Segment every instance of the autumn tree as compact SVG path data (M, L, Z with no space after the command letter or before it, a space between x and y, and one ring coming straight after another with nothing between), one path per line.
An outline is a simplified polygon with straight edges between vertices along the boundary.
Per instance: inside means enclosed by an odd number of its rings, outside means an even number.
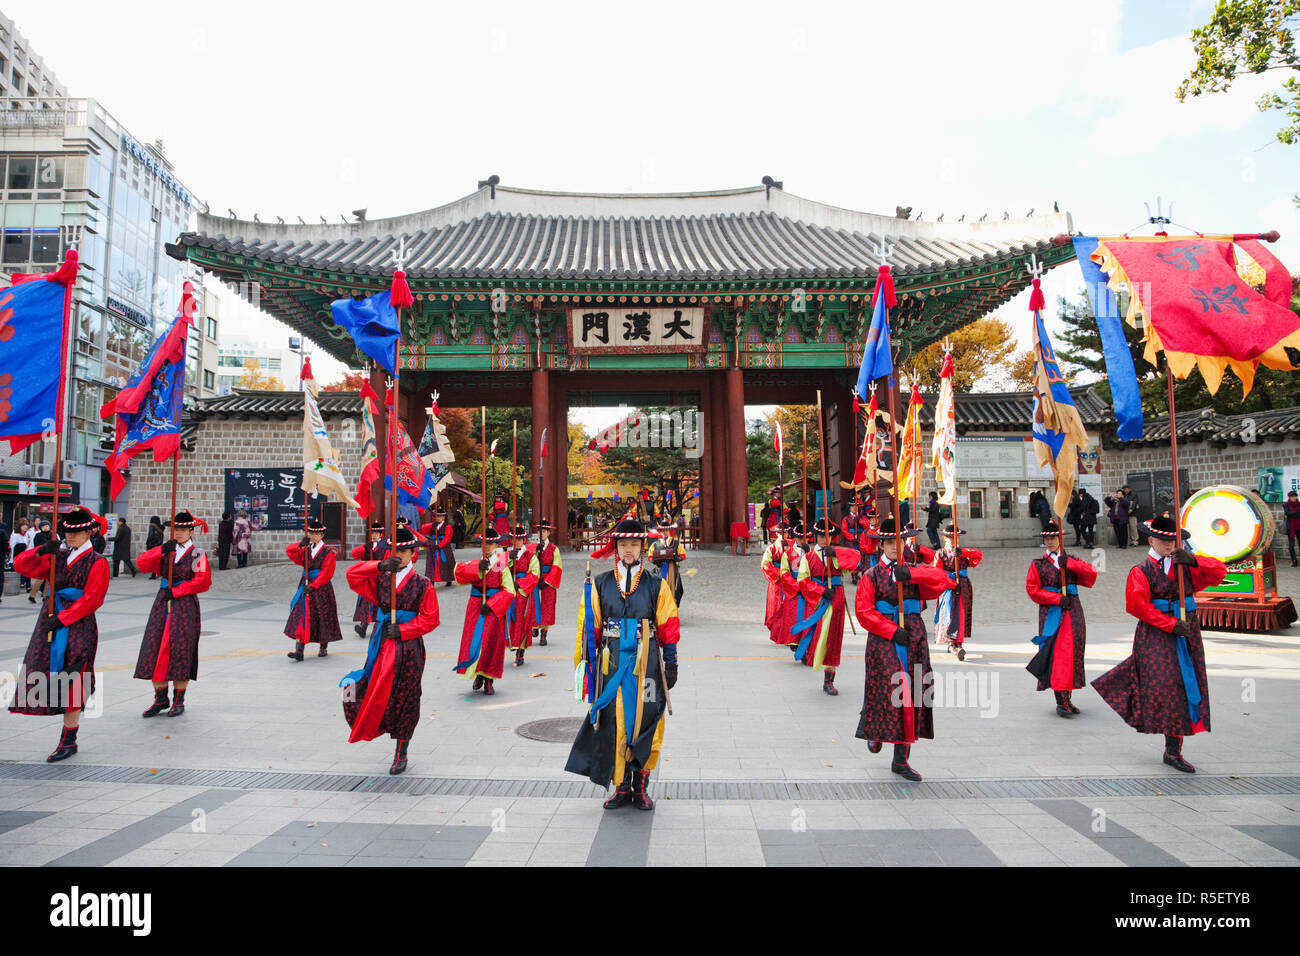
M341 379L321 387L321 391L360 391L364 382L369 381L369 375L363 371L347 370Z
M278 377L264 375L256 358L249 358L236 387L241 390L282 391L284 390Z
M1035 358L1033 349L1026 349L1014 354L1007 364L1004 371L1007 387L1013 391L1032 391L1035 378ZM1069 381L1070 375L1063 371Z
M1007 386L1007 370L1016 351L1015 332L1010 322L990 316L977 320L950 334L954 363L953 388L958 392L999 390ZM914 377L923 391L937 391L944 353L943 342L936 342L917 353L903 363L903 377L907 383L906 393Z
M781 425L784 447L785 476L787 481L802 475L802 449L805 425L807 430L807 471L811 482L820 480L820 458L818 442L818 430L815 405L780 405L764 417L768 442L767 449L772 462L773 476L777 465L773 442L776 423ZM752 464L750 472L752 487L754 473ZM768 487L776 482L770 480ZM759 457L755 449L755 458Z
M1284 115L1283 125L1275 135L1281 143L1292 145L1300 140L1300 56L1296 51L1295 27L1300 16L1300 0L1219 0L1208 23L1191 33L1196 59L1196 66L1177 88L1176 95L1181 103L1188 97L1227 91L1240 73L1258 74L1279 70L1290 72L1278 91L1261 96L1255 103L1260 111L1282 110Z

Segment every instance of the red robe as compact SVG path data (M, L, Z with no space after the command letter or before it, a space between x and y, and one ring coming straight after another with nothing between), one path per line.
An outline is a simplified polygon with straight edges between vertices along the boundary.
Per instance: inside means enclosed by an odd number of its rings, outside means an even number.
M1177 604L1178 589L1173 567L1166 573L1161 562L1152 557L1131 569L1126 582L1126 610L1138 620L1131 656L1091 683L1105 701L1131 726L1141 733L1183 736L1210 731L1210 707L1201 629L1196 613L1187 615L1192 635L1185 639L1201 698L1196 721L1191 718L1177 651L1179 638L1171 633L1178 616L1162 611L1153 604L1154 598ZM1185 595L1190 598L1194 591L1218 584L1226 577L1227 567L1216 559L1197 555L1195 567L1188 569Z
M173 595L170 612L160 590L154 600L143 637L134 678L158 682L183 682L197 678L198 655L197 651L201 629L200 605L197 595L206 591L211 585L210 561L192 540L183 553L179 547L173 557ZM138 559L137 566L140 571L159 574L160 584L165 584L167 573L160 547L145 551Z
M933 553L932 565L946 572L950 582L957 581L958 587L954 596L954 605L947 634L936 634L936 640L940 643L962 644L970 636L973 618L973 587L968 577L956 575L956 554L942 549ZM960 564L963 571L976 567L981 563L983 555L981 550L961 546Z
M555 624L555 613L558 588L562 580L563 569L559 560L559 548L552 541L537 544L537 551L541 579L533 597L540 611L540 622L536 613L532 623L539 628L549 628Z
M421 525L420 531L427 536L425 577L434 583L450 583L453 578L454 553L451 548L454 535L454 527L450 521L445 520L440 523L431 522Z
M322 645L341 639L336 598L331 580L336 568L336 554L323 542L314 557L307 558L307 570L317 572L314 581L299 581L304 590L303 596L291 609L284 633L293 640L305 643L318 643ZM309 549L296 542L286 546L286 554L290 561L301 568ZM310 616L304 613L304 607L310 608Z
M34 547L13 557L14 570L23 577L48 581L51 559L55 562L55 591L76 587L84 593L80 598L63 602L63 609L57 613L58 621L69 629L61 678L51 679L50 666L51 643L47 640L50 602L48 597L40 600L37 621L24 658L10 712L27 715L53 715L83 708L85 699L95 691L94 663L97 651L98 633L95 613L104 601L109 583L108 561L88 547L68 565L69 552L64 550L54 557L38 554Z
M396 606L399 611L415 612L413 620L399 623L400 640L394 641L379 633L370 638L380 644L370 676L344 690L344 714L351 728L349 742L371 740L387 732L394 740L409 740L419 723L422 678L426 656L423 636L436 628L440 622L435 587L411 566L397 591ZM349 587L367 601L382 609L390 607L392 575L379 571L379 562L370 560L347 568L346 577Z
M453 669L467 678L482 676L498 680L503 674L507 636L506 615L514 600L513 577L510 571L507 553L498 551L493 557L485 582L481 579L477 561L458 563L455 567L456 583L471 585L478 591L486 584L489 612L484 621L480 636L480 647L476 658L470 659L473 636L478 624L483 596L471 594L467 606L457 664Z
M510 623L508 646L511 650L530 647L532 643L532 632L535 625L535 615L533 604L535 590L540 580L539 564L536 560L536 546L527 543L521 550L509 552L514 556L512 563L516 592L513 609L513 618Z
M811 627L812 638L801 660L805 665L816 668L835 669L840 663L844 627L845 591L842 579L839 585L833 586L818 547L814 546L804 556L798 579L799 592L804 598L804 617L814 614L825 593L831 589L830 605L821 619ZM837 575L843 576L857 570L860 554L854 549L832 546L838 567ZM804 635L799 636L801 644Z
M798 618L798 596L800 589L797 579L797 573L805 551L797 545L792 544L789 549L787 567L781 574L778 583L781 590L781 607L779 619L773 628L770 637L773 642L784 646L797 645L799 640L793 636L792 631Z
M1063 691L1083 688L1085 684L1084 661L1086 638L1086 623L1083 608L1076 594L1072 608L1062 613L1052 653L1052 666L1049 684L1038 680L1037 690ZM1027 573L1026 590L1031 600L1039 606L1038 628L1041 635L1045 626L1049 608L1061 604L1061 574L1054 556L1047 554L1031 562ZM1067 570L1070 583L1089 588L1096 584L1097 570L1089 563L1067 555ZM1045 588L1057 588L1053 592Z
M881 562L862 575L855 594L855 615L868 633L865 660L864 702L855 736L870 741L909 744L920 738L934 738L933 714L925 690L932 681L928 640L921 613L905 613L902 625L907 633L907 667L905 671L892 637L899 624L896 616L887 616L877 608L877 599L897 606L899 589L893 575L893 565L882 558ZM935 600L952 585L948 575L939 569L918 566L909 568L911 580L902 587L904 601Z

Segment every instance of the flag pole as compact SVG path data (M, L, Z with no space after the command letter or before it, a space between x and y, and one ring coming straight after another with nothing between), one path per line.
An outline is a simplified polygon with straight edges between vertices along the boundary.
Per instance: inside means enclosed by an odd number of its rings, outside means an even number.
M482 526L481 531L482 559L487 559L487 540L486 536L488 516L487 473L488 447L486 441L486 407L481 405L481 446L483 455L481 512Z
M513 537L518 526L516 509L517 495L517 419L513 419L512 424L512 474L511 497L511 527L510 532Z
M893 371L888 377L890 420L889 427L892 485L890 494L895 531L895 542L897 553L897 561L902 562L904 557L902 549L901 520L898 496L899 488L899 473L896 436L897 413L897 389L895 385ZM898 610L897 615L897 626L901 627L905 625L903 588L902 583L896 580ZM893 364L897 361L895 356Z
M389 465L392 470L392 483L389 504L390 556L396 556L396 525L398 502L398 464L395 457L396 431L400 424L398 409L400 390L400 335L394 343L394 375L390 386L393 396L393 402L388 417L388 447ZM390 609L391 620L396 620L396 583L397 575L390 575ZM400 331L402 310L398 309L398 326Z
M954 455L952 479L954 491L952 509L952 524L954 541L959 541L958 533L959 527L957 515L957 497L956 493L957 483L955 472L955 457ZM961 558L959 545L954 544L954 573L960 576L960 564ZM945 337L943 347L945 354L945 360L952 350L952 344L950 338ZM952 397L953 417L955 423L956 389L951 387ZM937 430L940 424L936 418L935 426Z
M303 489L304 501L304 538L309 541L304 549L303 562L303 580L304 632L307 639L303 644L310 643L310 602L308 573L309 575L310 543L307 529L310 522L310 510L307 490L304 483ZM306 456L304 451L304 478L306 473L305 460Z
M823 489L825 515L828 529L833 527L830 515L829 491L826 460L825 459L825 447L822 417L821 390L816 391L819 450L821 478ZM853 613L848 610L846 601L846 616L853 634L856 638L856 628L853 622ZM830 571L827 567L828 585L830 578Z
M75 248L70 248L64 262L71 260L71 274L64 286L64 295L60 350L59 388L56 400L51 539L57 542L59 527L58 509L62 474L63 434L63 424L65 413L65 393L67 389L67 373L70 321L70 309L72 292L76 277L78 259ZM55 575L57 562L51 557L48 587L48 615L51 619L56 615L55 598ZM47 635L51 642L53 636Z
M807 509L807 427L806 422L803 425L802 454L802 494L803 518L806 544L807 533L810 529L809 517Z
M1174 382L1172 369L1166 353L1165 357L1167 398L1169 413L1170 438L1175 529L1175 549L1182 549L1181 493L1179 475ZM1175 564L1178 587L1178 600L1177 617L1181 620L1185 620L1186 616L1184 605L1186 599L1184 574L1181 568Z
M921 453L921 427L918 413L914 440L910 432L907 437L910 447L910 455L913 469L912 482L913 486L912 491L911 524L913 528L917 528L919 521L919 488L923 474L924 462ZM914 547L915 563L920 564L919 539L918 544ZM917 388L917 378L913 374L912 379L913 388ZM909 413L910 411L910 395L909 397Z
M192 298L188 296L190 285L187 281L183 288L181 306L184 330L184 339L182 347L182 359L180 365L180 382L181 420L183 424L184 393L186 369L188 362L188 338L190 326L190 314ZM179 437L172 459L170 528L170 540L175 540L175 523L179 457L181 449ZM169 622L172 608L172 590L175 561L174 557L167 562L168 592L169 596L167 612Z

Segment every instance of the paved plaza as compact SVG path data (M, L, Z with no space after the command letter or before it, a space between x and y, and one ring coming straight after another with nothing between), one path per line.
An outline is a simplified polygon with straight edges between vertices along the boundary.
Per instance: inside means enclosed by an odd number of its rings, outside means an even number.
M761 621L764 591L758 556L692 550L682 611L681 678L673 692L662 763L652 777L655 812L603 811L598 789L563 770L574 726L586 709L574 700L572 650L585 555L565 551L566 574L550 646L532 648L523 667L508 666L493 698L477 695L452 671L469 589L438 587L442 624L428 636L422 723L411 744L409 772L389 778L390 740L349 745L336 683L363 660L365 645L344 621L345 639L325 658L291 662L282 628L298 570L284 564L218 572L203 605L200 673L180 718L139 718L153 697L148 683L131 678L154 581L118 577L98 615L102 715L84 720L79 754L56 766L43 762L58 738L58 719L0 715L0 864L65 866L386 865L813 865L817 864L1295 866L1300 858L1300 768L1300 627L1275 635L1206 633L1214 733L1189 739L1184 750L1199 772L1182 775L1160 763L1161 739L1134 733L1088 688L1075 694L1083 714L1065 721L1025 671L1038 618L1022 589L1028 561L1038 552L1028 548L990 551L976 573L975 629L964 664L932 646L938 681L935 740L916 744L911 761L925 781L905 784L853 734L861 702L864 635L847 631L837 698L822 694L821 677L769 642ZM1128 654L1134 629L1123 609L1123 577L1146 549L1104 552L1105 571L1083 599L1089 622L1088 675L1090 680ZM19 595L0 604L0 684L9 694L33 625L34 607ZM1300 570L1279 567L1282 593L1300 593ZM353 608L340 571L335 580L344 618Z

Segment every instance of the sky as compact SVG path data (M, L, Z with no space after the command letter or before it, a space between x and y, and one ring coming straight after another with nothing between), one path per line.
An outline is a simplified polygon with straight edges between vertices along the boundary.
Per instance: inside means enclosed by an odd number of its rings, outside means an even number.
M660 192L748 186L771 174L795 195L873 213L908 205L929 220L1049 211L1055 201L1086 234L1119 234L1146 222L1145 203L1174 202L1174 221L1201 232L1281 231L1283 239L1271 248L1293 271L1300 270L1300 223L1290 197L1299 191L1300 149L1275 142L1282 114L1257 112L1255 98L1280 84L1279 74L1241 78L1229 92L1179 104L1173 92L1194 63L1189 33L1212 14L1213 0L1095 0L1089 3L853 3L461 4L224 2L220 5L4 0L3 8L74 96L94 96L141 140L161 138L181 180L215 211L312 221L366 207L371 219L422 210L466 195L493 172L510 186L596 192ZM1080 290L1077 266L1069 262L1043 280L1049 300ZM1027 292L997 311L1028 345ZM233 316L232 331L265 333L265 319ZM335 368L320 361L322 381Z

